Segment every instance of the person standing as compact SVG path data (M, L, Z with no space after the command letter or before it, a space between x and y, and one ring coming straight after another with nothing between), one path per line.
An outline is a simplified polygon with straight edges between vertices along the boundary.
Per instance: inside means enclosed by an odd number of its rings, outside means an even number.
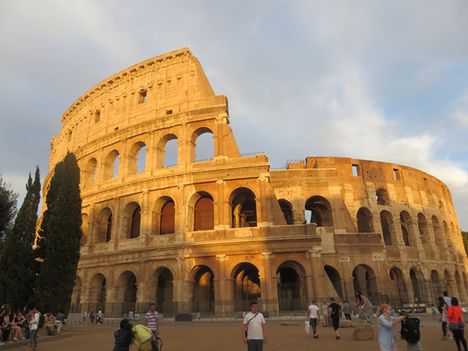
M328 307L329 309L329 313L333 328L334 328L336 335L336 339L338 340L340 339L339 330L339 323L341 312L341 306L337 303L336 302L334 298L329 299L331 303Z
M267 337L265 335L265 321L264 317L262 313L258 312L258 302L250 302L250 312L245 315L243 320L242 335L244 343L247 344L247 351L263 351L263 345L266 341Z
M317 327L318 321L320 317L320 310L318 306L316 304L314 300L308 307L308 309L305 316L309 318L309 324L313 331L313 338L317 340L319 336L317 332Z
M464 351L468 351L467 345L466 341L464 337L464 321L462 313L462 310L456 297L451 297L451 305L447 307L447 313L449 325L449 328L452 333L457 346L458 351L461 351L460 343L464 346Z
M31 308L31 318L29 322L30 336L29 341L30 339L30 351L35 351L37 347L37 334L39 326L40 316L40 314L36 307Z
M159 316L154 303L150 303L148 312L145 314L144 325L148 327L151 331L153 334L157 344L158 344L158 348L162 348L162 341L159 335L159 331L158 318Z
M346 301L344 301L343 306L343 312L346 320L351 320L351 305Z
M390 305L383 304L380 305L377 313L378 317L377 319L379 331L378 341L379 343L380 351L397 351L393 330L393 326L400 322L407 317L401 316L397 318L391 316L392 309Z

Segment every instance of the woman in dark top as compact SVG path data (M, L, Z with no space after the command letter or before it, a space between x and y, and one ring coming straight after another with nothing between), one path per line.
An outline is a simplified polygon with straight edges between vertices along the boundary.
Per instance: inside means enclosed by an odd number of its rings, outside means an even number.
M338 340L340 339L339 330L338 332L339 326L339 321L341 313L341 306L337 303L336 303L334 298L329 299L331 302L329 306L329 313L332 323L332 325L335 331L336 335L336 339Z
M132 342L133 337L132 330L132 326L128 319L122 319L120 323L120 329L119 329L114 333L115 343L113 351L128 351L130 350L130 346Z

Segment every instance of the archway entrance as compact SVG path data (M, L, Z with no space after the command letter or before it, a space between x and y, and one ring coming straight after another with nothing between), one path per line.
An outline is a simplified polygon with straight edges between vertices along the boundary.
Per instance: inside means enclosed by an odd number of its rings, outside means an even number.
M137 298L137 288L138 290L137 281L135 274L129 271L124 271L120 276L117 282L117 300L121 305L120 311L122 315L126 314L130 311L135 311L136 304Z
M403 274L401 270L395 267L390 270L390 278L392 283L390 296L393 301L391 301L391 304L399 306L409 302L407 289Z
M342 284L341 278L338 271L333 267L329 265L325 265L324 268L325 271L337 294L342 300L344 299L343 295Z
M155 295L158 312L162 313L167 316L167 315L171 315L174 313L173 300L173 276L170 270L165 267L161 267L156 270L155 275L156 293Z
M413 287L413 289L414 303L418 304L423 303L427 303L427 299L426 282L424 276L422 272L415 268L410 269L410 277Z
M304 270L302 266L296 262L289 261L280 265L276 272L277 276L277 280L278 302L280 311L292 311L303 310L306 303L306 296L304 276L305 276Z
M105 307L106 299L106 280L103 275L99 273L94 276L91 281L90 287L89 300L89 306L88 304L89 311L96 311L100 309L104 311Z
M193 304L193 312L197 312L207 314L213 314L214 312L215 297L214 284L214 275L210 268L206 266L197 267L194 279Z
M242 263L234 270L233 277L233 281L234 311L249 311L249 301L257 301L261 296L261 291L259 273L258 269L253 265L249 263Z
M361 293L368 297L373 304L380 303L379 295L377 289L376 276L374 270L367 265L361 264L355 267L352 274L353 278L353 282L354 290L355 294Z

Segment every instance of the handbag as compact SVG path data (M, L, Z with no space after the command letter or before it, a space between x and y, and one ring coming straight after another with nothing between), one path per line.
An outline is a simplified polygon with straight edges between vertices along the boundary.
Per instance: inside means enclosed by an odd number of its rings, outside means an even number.
M449 323L449 330L463 330L464 328L464 323L460 320L457 322L453 323Z

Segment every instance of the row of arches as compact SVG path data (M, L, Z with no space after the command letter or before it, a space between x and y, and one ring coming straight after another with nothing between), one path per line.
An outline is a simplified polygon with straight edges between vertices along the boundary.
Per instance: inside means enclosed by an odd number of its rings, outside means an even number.
M89 187L95 184L99 176L98 171L103 180L109 180L117 178L122 174L127 175L132 175L145 172L148 158L147 145L144 141L135 141L122 159L122 152L117 148L113 149L106 154L98 168L98 161L96 157L90 158L85 164L82 178L84 187ZM179 162L179 138L174 134L170 133L163 136L156 145L154 152L156 155L156 168L162 168L176 166ZM214 159L214 133L208 128L204 127L198 129L192 134L191 141L192 148L191 152L190 161L194 162Z
M94 224L93 242L98 243L107 242L113 239L115 232L120 232L122 238L136 238L140 236L142 219L142 208L138 202L133 201L125 205L122 214L122 222L120 225L120 230L116 230L114 213L111 208L105 207L98 212ZM229 198L229 202L231 213L231 223L230 224L232 228L253 227L257 225L257 209L255 192L247 188L238 188L233 191ZM194 194L189 201L187 206L191 220L190 230L197 231L214 229L214 200L212 194L202 191ZM177 214L175 200L169 196L162 196L156 202L153 208L152 223L152 232L158 234L170 234L175 233ZM88 214L84 213L82 216L82 245L88 241L90 222Z
M375 199L378 205L387 206L391 205L391 202L390 197L387 190L383 188L380 188L376 190L376 194ZM428 205L433 208L436 207L436 202L433 197L431 193L428 197ZM438 202L438 207L439 211L443 211L445 208L444 202L440 199Z

